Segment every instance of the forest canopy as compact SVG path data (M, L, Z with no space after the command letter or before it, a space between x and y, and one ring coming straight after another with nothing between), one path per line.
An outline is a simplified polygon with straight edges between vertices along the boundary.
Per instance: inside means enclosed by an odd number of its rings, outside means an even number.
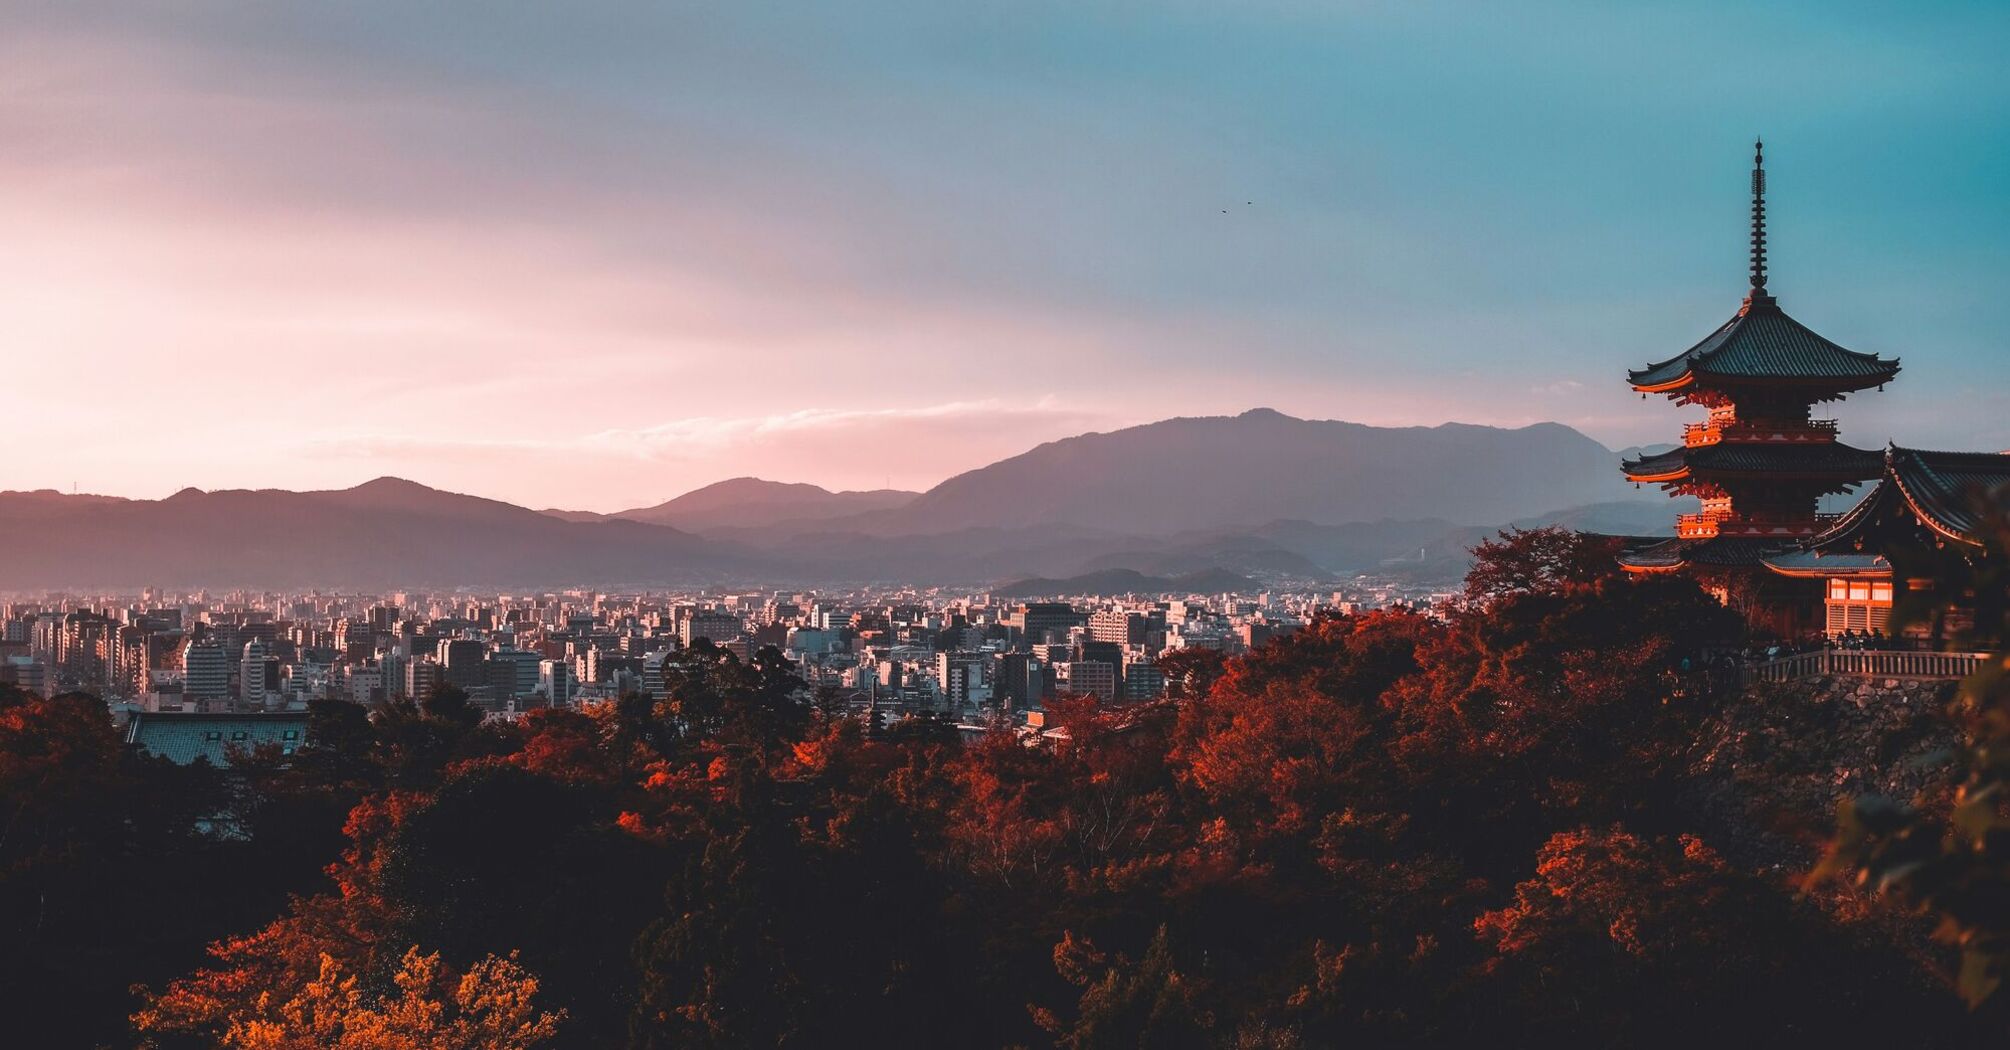
M488 721L449 689L424 705L317 702L299 753L248 752L225 773L148 757L122 745L100 700L1 694L0 993L21 1045L201 1047L700 1047L869 1045L1127 1047L1834 1044L1957 1045L2010 1034L2001 997L1986 994L2003 954L2003 689L1975 686L1941 722L1967 742L1920 797L1852 808L1840 839L1823 810L1796 813L1779 786L1819 775L1788 735L1729 770L1712 750L1751 705L1799 703L1740 688L1705 657L1739 632L1734 616L1684 578L1622 578L1593 539L1542 529L1483 545L1460 612L1332 615L1223 664L1183 658L1170 699L1122 706L1069 697L1049 705L1044 735L1002 725L972 744L925 720L876 727L819 702L777 650L747 659L701 643L667 671L663 695Z

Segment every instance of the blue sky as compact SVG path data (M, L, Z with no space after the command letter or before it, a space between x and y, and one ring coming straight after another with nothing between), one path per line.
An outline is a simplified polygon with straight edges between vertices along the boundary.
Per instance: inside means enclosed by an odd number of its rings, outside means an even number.
M844 487L919 486L1053 437L1160 418L1271 406L1297 415L1388 424L1567 422L1614 446L1672 438L1686 413L1627 392L1624 369L1677 353L1732 313L1744 291L1746 172L1754 133L1768 139L1774 292L1797 318L1846 346L1903 357L1900 381L1837 410L1853 443L2009 449L2010 223L2010 6L2000 4L914 3L0 5L0 238L0 324L15 352L16 432L66 432L43 453L0 465L0 485L161 495L185 485L329 487L387 473L525 503L615 509L744 473Z

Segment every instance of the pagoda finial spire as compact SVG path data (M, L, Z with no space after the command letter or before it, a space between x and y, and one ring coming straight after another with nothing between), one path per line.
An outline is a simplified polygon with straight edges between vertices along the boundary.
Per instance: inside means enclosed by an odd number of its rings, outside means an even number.
M1763 166L1763 139L1756 139L1752 180L1752 203L1750 273L1752 296L1757 297L1765 296L1767 281L1765 207L1765 174Z

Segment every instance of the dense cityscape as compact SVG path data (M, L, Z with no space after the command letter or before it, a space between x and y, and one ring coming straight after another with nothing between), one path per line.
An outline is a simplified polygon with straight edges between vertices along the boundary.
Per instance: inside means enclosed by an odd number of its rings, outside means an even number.
M745 660L771 646L798 667L808 689L877 726L901 718L928 717L986 732L998 722L1038 727L1044 702L1064 693L1137 703L1166 695L1163 657L1192 649L1231 657L1298 629L1319 612L1350 613L1400 604L1425 609L1452 601L1453 593L1361 578L1352 589L1314 593L1268 593L1025 601L902 590L845 593L615 594L580 591L536 595L193 593L93 597L58 595L7 604L0 680L41 696L80 690L104 697L134 742L189 761L199 754L221 765L229 746L297 745L312 701L341 700L364 706L427 702L441 687L452 687L488 715L512 719L538 707L583 708L633 694L662 698L665 674L693 644L706 644Z

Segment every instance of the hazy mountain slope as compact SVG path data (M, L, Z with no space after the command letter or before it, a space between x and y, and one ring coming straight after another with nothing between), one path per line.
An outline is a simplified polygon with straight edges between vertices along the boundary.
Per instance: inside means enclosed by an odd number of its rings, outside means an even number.
M1169 577L1151 576L1127 569L1115 569L1058 579L1031 578L1002 585L991 590L994 596L1005 598L1023 598L1088 594L1107 595L1130 594L1250 592L1261 587L1256 581L1225 570L1209 570Z
M917 582L969 585L1026 577L1062 578L1109 569L1160 577L1215 570L1267 578L1315 579L1391 567L1419 573L1458 570L1469 545L1509 522L1633 534L1664 533L1683 503L1635 491L1620 478L1613 452L1557 423L1510 430L1463 425L1395 429L1299 420L1258 409L1235 417L1180 419L1058 441L952 479L921 495L897 491L843 492L743 478L705 487L657 506L613 515L538 511L386 477L345 491L183 491L164 500L0 491L0 588L178 585L281 587L321 585L563 586L576 584Z
M1459 424L1410 428L1381 428L1336 421L1306 421L1261 408L1233 417L1178 418L1117 431L1071 437L949 479L892 514L871 515L856 524L879 531L930 532L985 525L1010 527L1043 523L1066 523L1115 531L1162 534L1289 518L1329 524L1392 518L1441 518L1456 522L1504 521L1554 508L1618 498L1627 491L1610 450L1568 427L1550 422L1512 430Z
M571 523L498 501L443 492L396 479L380 479L352 489L316 492L272 490L183 491L166 499L71 503L60 514L24 517L9 510L22 502L0 495L0 578L9 587L125 586L140 584L225 586L482 585L673 582L762 572L769 559L668 528L623 521Z
M611 517L675 527L687 531L756 526L793 521L808 522L897 508L909 503L919 494L901 490L831 491L812 484L775 482L751 477L740 477L708 485L654 506L615 512Z
M1255 535L1235 533L1211 535L1196 539L1179 539L1160 545L1132 546L1100 554L1081 563L1075 574L1120 568L1160 576L1177 575L1212 569L1222 569L1243 574L1318 580L1329 575L1326 569L1302 554Z

